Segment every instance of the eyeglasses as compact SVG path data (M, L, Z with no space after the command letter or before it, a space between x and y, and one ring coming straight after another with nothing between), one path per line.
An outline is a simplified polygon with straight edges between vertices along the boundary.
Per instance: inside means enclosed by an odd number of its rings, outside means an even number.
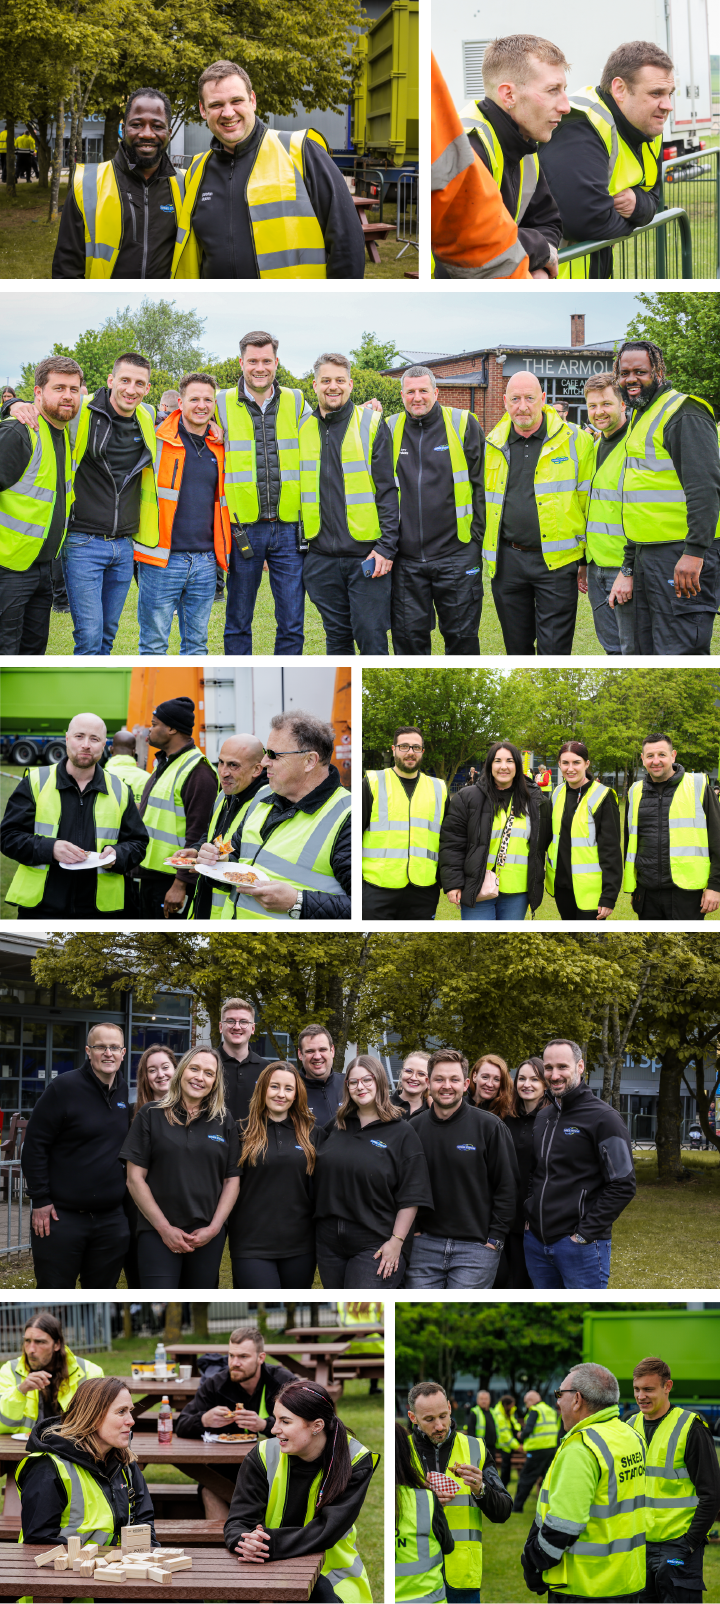
M399 745L395 748L398 752L407 753L423 752L423 748L422 744L418 745Z
M559 1390L555 1390L554 1393L555 1398L558 1399L565 1393L572 1395L575 1395L579 1389L561 1389Z
M360 1089L364 1087L373 1087L375 1083L373 1076L369 1076L358 1079L353 1082L348 1082L348 1089L352 1091Z
M272 749L265 749L264 755L272 761L286 755L302 755L301 749L295 749L285 752L279 752Z
M114 1056L119 1056L123 1054L125 1050L124 1046L118 1047L111 1047L98 1044L92 1045L88 1044L87 1050L90 1052L107 1052Z

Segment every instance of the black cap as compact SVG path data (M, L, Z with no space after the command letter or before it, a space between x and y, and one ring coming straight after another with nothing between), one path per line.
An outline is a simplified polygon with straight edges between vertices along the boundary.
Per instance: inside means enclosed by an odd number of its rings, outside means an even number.
M181 733L192 734L195 718L195 704L190 698L184 696L170 699L158 705L154 711L155 715L163 724Z

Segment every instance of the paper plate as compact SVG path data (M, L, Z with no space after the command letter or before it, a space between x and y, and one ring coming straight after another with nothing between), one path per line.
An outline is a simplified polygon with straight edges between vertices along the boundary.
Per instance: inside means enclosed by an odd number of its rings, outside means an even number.
M199 864L197 868L197 872L219 881L231 890L239 889L245 892L248 888L241 886L239 888L227 880L226 875L227 870L237 869L238 865L234 864L210 865ZM265 887L275 883L266 877L253 870L257 877L255 887Z
M70 871L89 870L103 867L114 868L115 859L112 863L105 865L101 865L100 856L96 850L88 853L87 857L84 861L77 863L60 863L60 868Z

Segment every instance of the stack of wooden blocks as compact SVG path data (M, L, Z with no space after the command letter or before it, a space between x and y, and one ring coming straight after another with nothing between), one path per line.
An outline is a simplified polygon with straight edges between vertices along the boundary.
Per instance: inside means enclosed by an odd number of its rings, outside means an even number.
M72 1570L87 1578L96 1576L102 1581L146 1580L163 1585L171 1584L174 1572L192 1569L192 1559L180 1548L151 1549L151 1530L149 1524L122 1528L119 1558L117 1548L102 1547L93 1541L83 1545L80 1536L69 1536L67 1543L36 1557L36 1566L41 1567L52 1564L55 1571Z

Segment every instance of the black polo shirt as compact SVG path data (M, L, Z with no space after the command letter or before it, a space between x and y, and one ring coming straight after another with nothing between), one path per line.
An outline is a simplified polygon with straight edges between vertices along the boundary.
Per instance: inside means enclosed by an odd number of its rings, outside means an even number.
M222 1043L219 1049L223 1064L226 1108L235 1121L246 1120L249 1114L250 1102L262 1069L271 1061L263 1057L249 1047L247 1055L241 1062L231 1057Z
M362 1127L357 1116L349 1115L345 1131L333 1123L317 1133L318 1156L315 1170L316 1220L343 1218L367 1236L368 1243L387 1240L392 1234L398 1209L416 1205L432 1208L432 1195L423 1147L413 1127L402 1118L383 1123L378 1119Z
M520 435L512 424L507 443L510 455L507 483L500 530L501 538L529 550L541 550L541 537L535 490L535 474L541 451L547 435L546 419L544 414L536 432L529 436Z
M314 1202L312 1178L307 1172L307 1158L297 1139L290 1115L281 1121L267 1120L267 1152L253 1165L245 1162L241 1168L240 1196L231 1216L229 1233L232 1251L243 1256L273 1259L291 1258L312 1251L314 1247Z
M150 1102L138 1110L120 1156L146 1169L149 1189L171 1225L187 1231L208 1225L213 1218L225 1179L238 1173L239 1139L236 1123L228 1112L222 1120L209 1120L204 1113L188 1122L183 1106L174 1111L179 1123L171 1124L165 1110ZM155 1229L141 1212L137 1223L139 1231Z

